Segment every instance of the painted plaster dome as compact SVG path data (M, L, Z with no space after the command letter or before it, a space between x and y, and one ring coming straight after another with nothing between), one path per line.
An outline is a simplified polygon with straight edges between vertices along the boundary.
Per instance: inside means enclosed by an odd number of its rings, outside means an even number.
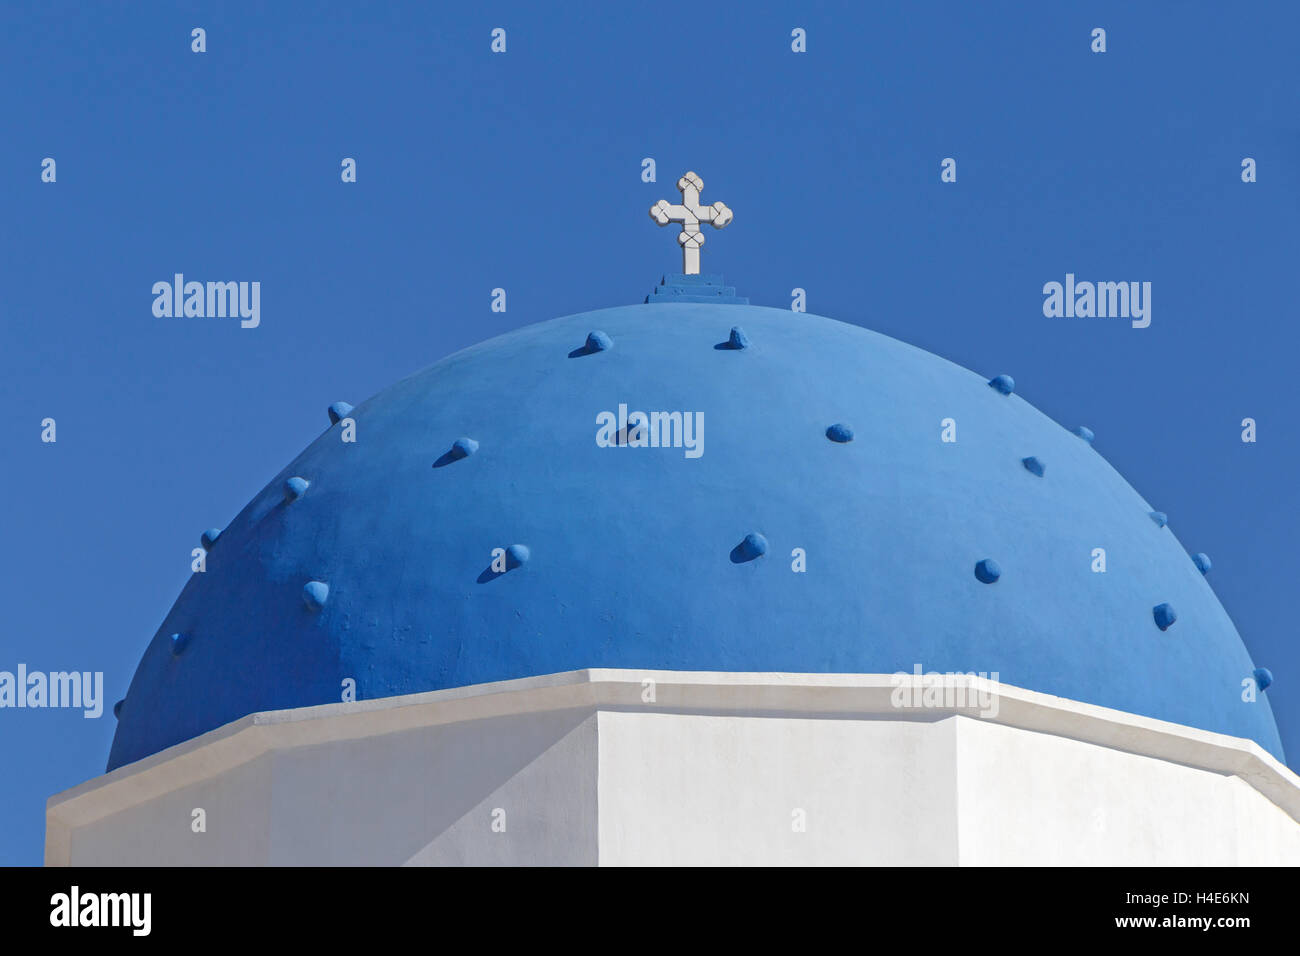
M831 319L744 304L706 279L698 294L675 295L665 286L648 303L574 315L519 329L447 357L356 406L331 406L331 424L208 543L206 572L193 575L146 650L121 705L110 770L254 712L338 702L346 680L362 700L587 668L823 673L980 672L1023 688L1257 741L1281 759L1281 746L1267 698L1243 703L1240 688L1256 667L1197 563L1154 510L1092 447L1089 433L1063 429L1018 396L1011 381L977 374L888 337ZM1107 573L1093 572L1093 548L1107 551ZM942 441L942 420L954 420L958 441Z

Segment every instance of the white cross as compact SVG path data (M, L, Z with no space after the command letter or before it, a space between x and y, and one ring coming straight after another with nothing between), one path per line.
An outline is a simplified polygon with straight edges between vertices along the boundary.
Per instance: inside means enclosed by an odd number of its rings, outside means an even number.
M699 228L701 223L710 223L716 228L723 228L732 221L733 213L723 202L716 202L709 206L700 206L699 195L704 183L694 172L688 172L677 182L677 187L682 194L682 203L678 206L661 199L650 208L650 215L661 227L673 222L683 223L683 229L677 239L683 250L683 270L685 274L695 275L700 273L700 248L705 240Z

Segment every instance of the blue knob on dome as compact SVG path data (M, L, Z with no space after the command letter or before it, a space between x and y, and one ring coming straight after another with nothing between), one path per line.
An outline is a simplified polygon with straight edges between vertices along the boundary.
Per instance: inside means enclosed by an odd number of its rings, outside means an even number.
M171 635L171 651L173 656L180 656L188 646L190 642L190 638L189 634L175 633Z
M121 710L124 702L124 700L119 700L114 704L112 709L114 717L120 719Z
M1165 513L1157 511L1152 511L1149 516L1158 527L1163 528L1167 525L1168 519Z
M1014 392L1015 384L1014 380L1010 375L1000 374L989 381L988 385L992 387L1003 395L1009 395Z
M210 550L216 542L222 533L221 529L215 528L210 528L202 533L201 538L201 544L204 550Z
M474 439L467 437L460 437L454 441L448 454L455 460L460 460L468 457L476 452L479 447L479 443Z
M828 427L826 434L829 439L834 442L841 443L851 442L854 437L854 433L851 427L842 423L835 423Z
M568 353L570 358L574 358L591 355L611 349L614 343L612 337L600 330L594 330L589 332L584 343L581 347L574 349Z
M1177 615L1173 607L1167 603L1163 603L1153 607L1153 614L1155 622L1162 632L1166 630L1177 620Z
M1270 686L1273 681L1273 676L1268 668L1254 668L1253 675L1259 690L1264 691Z
M765 554L768 549L768 541L761 533L751 532L732 550L731 560L735 563L741 563L753 560Z
M740 327L736 326L731 328L728 341L728 347L735 350L742 350L748 348L750 344L746 335Z
M309 610L317 611L322 608L328 599L329 587L327 583L314 580L308 582L303 589L303 600Z
M1092 430L1085 426L1079 425L1072 432L1089 444L1092 444L1095 438L1095 434Z
M1203 575L1208 573L1212 568L1212 563L1208 555L1202 552L1198 552L1192 556L1193 562Z
M303 478L298 476L294 476L286 480L283 487L285 501L293 501L301 497L305 492L311 483Z
M1045 466L1038 458L1032 456L1022 459L1022 463L1026 470L1039 477L1043 477L1045 470Z
M355 409L352 405L346 402L340 401L330 405L327 410L331 424L336 424L351 413Z
M994 559L988 558L980 560L975 567L975 575L977 579L983 583L990 584L996 582L1001 577L1001 570L999 565Z
M519 544L512 544L507 548L505 553L506 561L506 566L508 570L514 569L520 567L530 559L531 553L527 545Z

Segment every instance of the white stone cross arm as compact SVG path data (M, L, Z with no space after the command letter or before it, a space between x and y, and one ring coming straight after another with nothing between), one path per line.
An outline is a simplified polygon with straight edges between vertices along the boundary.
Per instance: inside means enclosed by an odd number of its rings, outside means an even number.
M694 172L688 172L677 182L677 187L682 194L682 203L673 204L661 199L650 208L650 215L661 227L673 222L682 223L682 230L677 239L683 250L683 273L690 275L700 273L700 248L704 242L704 237L699 228L701 223L709 223L716 228L723 228L731 222L733 217L732 211L722 202L716 202L709 206L700 206L699 195L704 183Z

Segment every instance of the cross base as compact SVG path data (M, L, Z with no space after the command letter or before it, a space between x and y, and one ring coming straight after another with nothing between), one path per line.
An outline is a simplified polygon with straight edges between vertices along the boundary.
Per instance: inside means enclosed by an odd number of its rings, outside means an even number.
M748 298L735 296L735 287L723 285L724 277L720 274L707 275L678 273L664 275L660 283L645 299L645 303L692 303L749 305Z

